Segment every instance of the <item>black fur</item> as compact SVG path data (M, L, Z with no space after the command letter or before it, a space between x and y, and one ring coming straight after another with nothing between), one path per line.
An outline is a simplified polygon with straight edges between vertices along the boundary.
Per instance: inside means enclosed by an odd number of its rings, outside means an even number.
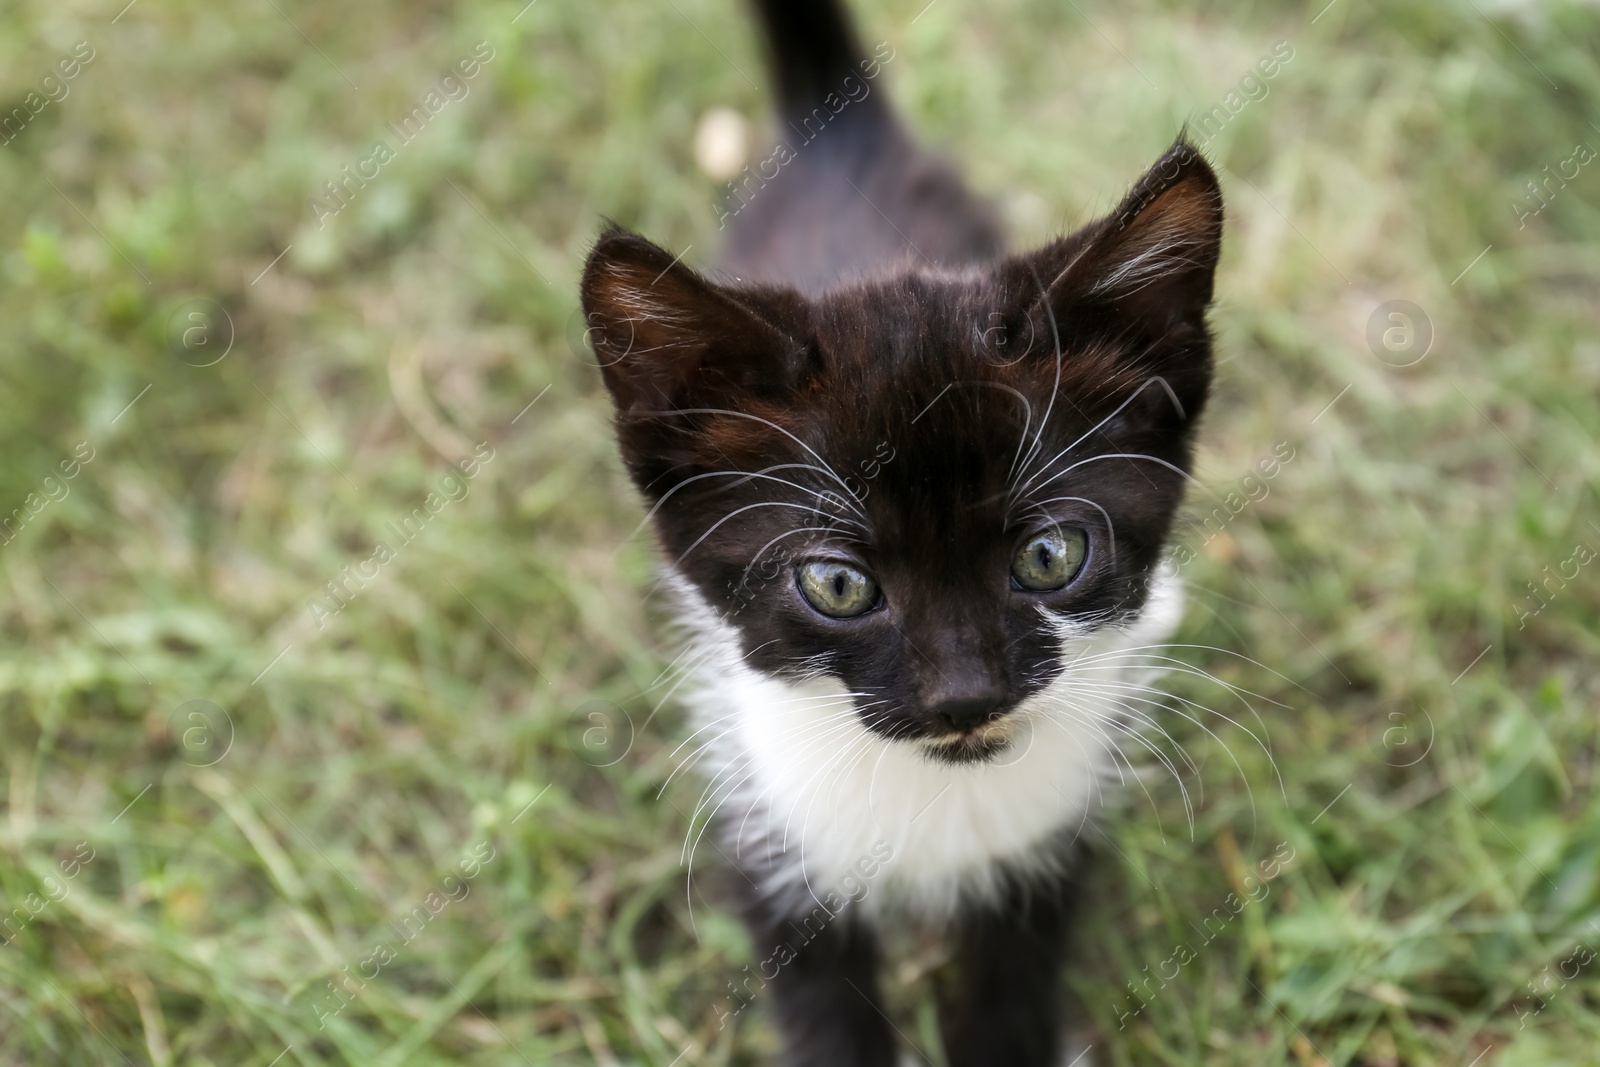
M780 116L779 141L794 153L771 180L756 173L757 188L741 187L750 200L736 214L723 251L723 269L746 280L776 281L813 295L844 280L868 278L905 264L955 267L984 262L1003 252L1003 240L992 209L969 191L953 168L915 143L887 106L880 76L895 51L886 41L869 50L860 49L846 16L835 2L806 3L801 0L760 0L757 4L773 55Z
M786 1064L825 1067L892 1067L896 1060L896 1039L882 1005L878 987L879 945L874 930L847 913L811 929L803 917L773 909L755 893L746 900L745 921L757 949L786 946L794 952L763 987L755 991L768 998L770 1015L783 1041Z
M1080 891L1082 856L1071 876L1035 884L1013 882L999 902L963 912L950 936L955 958L955 980L941 995L942 1035L948 1063L962 1067L1024 1067L1061 1063L1064 1006L1062 971Z
M865 727L951 763L991 758L1001 747L982 731L1059 675L1059 644L1039 608L1095 626L1137 614L1179 502L1212 372L1206 316L1222 228L1221 189L1201 155L1181 140L1143 177L1113 214L1031 253L1005 255L992 215L948 167L914 144L873 86L871 95L838 110L732 221L720 283L701 275L643 238L617 229L600 237L583 276L583 299L606 382L616 403L618 444L636 484L655 505L654 525L667 559L739 633L749 665L776 676L831 675L874 700L859 713ZM951 935L962 974L946 999L945 1043L953 1066L1047 1064L1059 1049L1061 961L1072 904L1062 881L1015 882L1006 906L966 913ZM771 983L771 1006L793 1065L890 1064L894 1041L875 997L876 938L856 916L846 915L804 945ZM758 0L774 51L781 113L793 125L863 70L864 55L836 4ZM1086 531L1090 554L1077 578L1056 592L1027 592L1008 578L1012 557L1030 535L1063 524ZM809 605L796 584L796 565L815 559L849 562L876 577L882 605L852 619L827 618ZM753 895L745 915L759 946L800 918ZM740 858L760 884L763 863ZM984 715L954 717L978 703Z
M761 22L770 55L778 111L784 120L798 120L823 103L829 93L839 91L845 78L863 76L857 65L869 52L861 46L845 12L834 3L796 3L791 0L754 0L753 6ZM876 121L888 121L889 113L880 101L869 106Z

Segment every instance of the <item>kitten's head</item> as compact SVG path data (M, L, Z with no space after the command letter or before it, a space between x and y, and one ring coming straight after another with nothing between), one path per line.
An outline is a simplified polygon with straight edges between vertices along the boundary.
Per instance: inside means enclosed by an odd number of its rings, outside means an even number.
M590 336L615 403L617 435L628 469L647 498L668 563L737 631L747 665L775 676L836 678L851 694L864 725L949 760L983 759L1005 746L1008 713L1060 674L1064 638L1125 621L1139 612L1184 487L1194 428L1208 393L1212 361L1206 322L1222 229L1221 189L1198 152L1181 143L1165 155L1111 215L1037 251L954 273L917 262L893 276L807 298L789 289L712 282L639 236L615 229L599 239L582 280Z

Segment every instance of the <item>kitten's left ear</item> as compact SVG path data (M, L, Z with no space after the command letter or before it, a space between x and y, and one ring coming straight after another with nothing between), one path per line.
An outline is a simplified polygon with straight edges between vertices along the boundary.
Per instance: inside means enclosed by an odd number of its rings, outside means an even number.
M1219 258L1223 216L1221 188L1213 171L1196 149L1181 140L1150 169L1111 215L1085 230L1086 242L1063 245L1058 254L1069 259L1048 284L1050 305L1058 313L1092 309L1109 311L1120 327L1137 326L1155 341L1184 326L1203 327L1204 311L1212 299L1214 272Z

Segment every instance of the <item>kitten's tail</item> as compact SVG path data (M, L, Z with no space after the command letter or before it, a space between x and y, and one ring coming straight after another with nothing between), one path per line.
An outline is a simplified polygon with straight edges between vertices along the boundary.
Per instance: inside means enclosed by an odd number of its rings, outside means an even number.
M862 48L840 0L751 0L768 42L780 120L779 141L772 155L746 170L720 214L719 225L733 220L721 264L733 276L789 285L809 294L904 264L914 252L918 261L952 266L987 261L1004 251L994 212L968 191L952 167L919 147L890 107L878 78L896 54L886 42L868 52Z
M840 100L854 97L876 66L859 43L852 22L839 0L752 0L767 41L781 118L799 121L823 106L830 93ZM857 120L883 121L890 115L880 92L874 91L848 106Z

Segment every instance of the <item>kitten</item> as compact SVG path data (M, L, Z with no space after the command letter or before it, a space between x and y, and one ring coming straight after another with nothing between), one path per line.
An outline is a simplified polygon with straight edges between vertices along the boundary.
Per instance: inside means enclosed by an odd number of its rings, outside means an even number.
M1057 1063L1063 1055L1061 974L1088 812L1119 779L1117 747L1151 703L1135 671L1178 622L1181 597L1160 556L1181 499L1213 363L1206 319L1223 224L1220 185L1199 153L1180 139L1110 215L1028 254L1006 254L994 216L947 165L918 146L889 109L868 56L836 3L758 0L775 67L784 144L782 168L733 217L719 277L703 275L640 236L613 227L593 247L581 294L628 471L649 502L670 585L691 634L692 704L711 774L705 801L742 883L757 963L741 976L743 991L767 1004L792 1065L889 1065L897 1054L877 983L881 934L909 921L946 932L957 975L940 998L944 1046L951 1065Z

